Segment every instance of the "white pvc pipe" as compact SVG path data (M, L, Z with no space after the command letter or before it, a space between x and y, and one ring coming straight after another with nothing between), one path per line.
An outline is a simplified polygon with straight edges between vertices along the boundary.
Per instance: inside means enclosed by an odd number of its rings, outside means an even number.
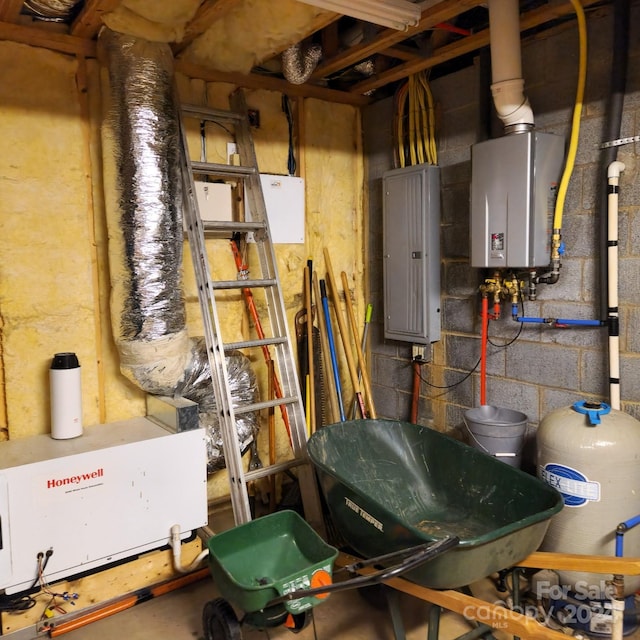
M618 203L619 199L618 190L620 173L626 169L624 163L615 160L608 167L608 293L609 318L618 318L618 224ZM610 389L610 404L613 409L620 410L620 364L619 335L609 335L609 367Z
M524 93L524 81L522 76L519 9L518 0L489 0L490 42L492 73L492 82L491 89L497 113L506 127L521 124L533 126L534 120L532 110Z

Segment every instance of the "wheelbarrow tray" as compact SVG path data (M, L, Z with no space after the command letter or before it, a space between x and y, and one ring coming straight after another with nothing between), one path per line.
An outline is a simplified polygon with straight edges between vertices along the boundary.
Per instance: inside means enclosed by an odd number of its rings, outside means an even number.
M257 612L269 607L270 602L282 595L314 586L314 574L331 577L337 550L328 544L294 511L285 510L262 517L213 536L207 542L209 553L209 566L212 577L222 596L246 612ZM300 613L322 601L318 597L310 596L274 606L271 617L277 620L285 609L292 613Z
M447 589L465 586L494 572L516 564L538 548L547 530L550 518L563 507L561 495L538 479L495 458L432 429L398 421L378 420L356 420L327 426L313 434L307 444L309 455L316 469L333 523L345 541L355 552L368 558L452 535L460 538L460 544L454 549L407 573L406 578L425 587Z

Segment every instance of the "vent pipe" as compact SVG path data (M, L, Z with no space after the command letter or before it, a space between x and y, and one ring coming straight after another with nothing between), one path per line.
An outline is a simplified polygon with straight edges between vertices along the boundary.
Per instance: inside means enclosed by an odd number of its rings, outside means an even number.
M490 43L492 74L492 83L491 88L496 110L505 127L505 133L520 133L531 130L534 125L533 113L528 101L524 94L524 81L522 77L520 38L519 9L518 0L489 0Z
M182 256L183 240L179 106L174 85L172 52L167 44L150 42L112 31L104 27L99 34L99 54L103 64L104 104L102 129L103 169L109 248L112 332L119 353L121 373L140 389L151 394L183 397L198 403L200 424L207 432L208 470L212 472L225 466L221 437L211 381L211 373L204 339L188 337L182 278ZM239 351L226 355L233 406L257 401L257 384L248 359ZM246 413L236 419L237 435L243 449L247 448L257 432L257 413Z
M285 79L290 83L298 85L303 84L308 80L315 69L322 55L322 48L318 45L311 45L303 52L301 45L298 43L286 49L282 54L282 69Z

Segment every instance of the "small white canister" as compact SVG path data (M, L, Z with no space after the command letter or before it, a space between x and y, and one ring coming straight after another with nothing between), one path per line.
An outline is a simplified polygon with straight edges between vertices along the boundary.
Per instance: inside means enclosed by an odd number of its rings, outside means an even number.
M51 437L55 439L68 439L81 436L83 432L82 413L81 370L77 355L71 351L54 354L50 370Z

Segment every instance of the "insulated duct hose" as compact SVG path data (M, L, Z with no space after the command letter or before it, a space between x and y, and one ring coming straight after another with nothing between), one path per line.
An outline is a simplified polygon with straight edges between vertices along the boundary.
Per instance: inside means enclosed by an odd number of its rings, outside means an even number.
M179 134L179 105L174 87L173 58L169 45L142 40L103 28L99 36L100 59L107 65L103 70L104 119L102 125L103 171L108 233L112 331L119 354L121 373L144 392L159 395L178 395L197 403L201 427L205 427L208 452L208 470L212 472L225 466L221 436L204 338L190 338L187 332L182 277L183 222L180 164L182 150ZM229 386L234 404L249 404L257 399L257 385L248 358L238 351L226 355ZM237 435L243 449L248 447L257 432L257 414L247 412L236 419Z

